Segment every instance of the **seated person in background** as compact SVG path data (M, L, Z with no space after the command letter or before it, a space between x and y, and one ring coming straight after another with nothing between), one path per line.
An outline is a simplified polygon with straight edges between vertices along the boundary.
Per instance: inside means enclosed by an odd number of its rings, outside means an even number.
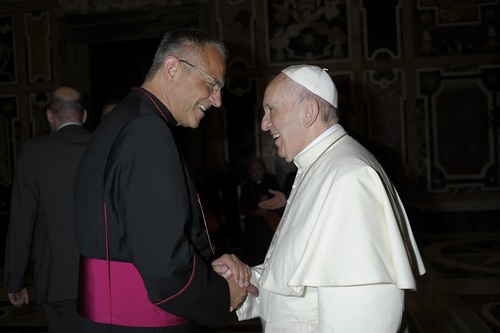
M244 256L250 266L262 262L280 218L282 214L278 211L259 207L259 203L272 197L271 191L281 191L280 187L274 175L268 173L264 162L259 158L255 158L250 163L248 169L248 177L243 183L241 187L240 206L241 212L244 216L244 227L242 244Z
M288 173L285 180L283 188L283 192L269 189L269 193L273 196L269 198L258 203L258 206L263 209L267 209L276 210L285 207L287 199L291 191L296 174L296 170Z

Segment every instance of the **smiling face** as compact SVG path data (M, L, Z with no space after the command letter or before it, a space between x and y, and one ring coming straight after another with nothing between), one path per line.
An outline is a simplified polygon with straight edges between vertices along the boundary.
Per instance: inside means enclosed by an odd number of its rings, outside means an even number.
M290 79L281 73L270 83L266 89L263 102L264 114L261 124L262 131L269 131L273 138L279 156L289 162L307 146L304 134L305 129L303 125L303 113L301 110L304 104L297 101L289 91Z
M205 112L213 106L218 107L222 105L221 90L213 93L211 88L214 84L212 77L222 84L224 83L225 69L225 61L223 56L218 49L209 44L202 51L202 59L199 63L192 59L180 59L178 62L178 71L182 74L177 82L176 92L170 100L168 104L173 115L180 125L185 127L196 128L199 126L201 119L205 116Z

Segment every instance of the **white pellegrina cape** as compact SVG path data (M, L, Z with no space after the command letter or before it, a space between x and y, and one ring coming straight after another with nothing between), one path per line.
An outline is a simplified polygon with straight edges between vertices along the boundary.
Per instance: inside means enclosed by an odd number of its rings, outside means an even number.
M350 314L342 314L342 302L352 302L354 295L332 296L329 292L342 290L360 292L365 298L379 285L389 286L402 295L404 289L416 289L415 275L425 274L425 270L402 203L394 187L375 157L337 125L337 129L295 157L294 162L298 168L293 187L284 213L263 264L253 268L252 282L259 288L259 297L249 296L237 312L240 320L261 316L266 332L330 332L329 327L340 328L342 333L354 331L335 322ZM394 325L400 325L403 303L400 310L395 311ZM374 290L373 299L382 307L385 301ZM372 309L374 317L378 313ZM379 330L389 330L388 326ZM379 331L372 328L371 332Z

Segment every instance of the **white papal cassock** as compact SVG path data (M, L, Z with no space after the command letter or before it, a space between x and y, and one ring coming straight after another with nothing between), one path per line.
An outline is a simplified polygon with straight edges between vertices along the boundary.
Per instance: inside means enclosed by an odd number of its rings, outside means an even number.
M375 157L345 132L341 125L335 125L312 143L293 160L298 169L283 217L273 239L263 264L253 268L252 282L259 287L259 297L250 296L237 311L240 320L261 317L265 332L352 332L361 333L372 332L389 333L398 331L404 307L404 289L416 289L415 276L426 272L401 201L395 189Z

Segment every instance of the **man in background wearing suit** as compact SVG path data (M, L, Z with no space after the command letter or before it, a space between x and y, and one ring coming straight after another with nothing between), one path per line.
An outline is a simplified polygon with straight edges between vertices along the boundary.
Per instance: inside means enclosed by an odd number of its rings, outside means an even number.
M18 160L12 191L9 225L7 235L4 275L5 286L10 302L16 307L29 304L29 298L25 283L25 275L31 255L33 261L36 302L42 304L49 332L74 332L79 326L79 320L84 320L76 314L76 300L78 288L78 277L79 257L74 228L73 197L73 184L76 171L91 133L82 127L87 115L82 95L71 87L60 87L53 92L48 104L47 115L52 133L29 141L23 145Z

